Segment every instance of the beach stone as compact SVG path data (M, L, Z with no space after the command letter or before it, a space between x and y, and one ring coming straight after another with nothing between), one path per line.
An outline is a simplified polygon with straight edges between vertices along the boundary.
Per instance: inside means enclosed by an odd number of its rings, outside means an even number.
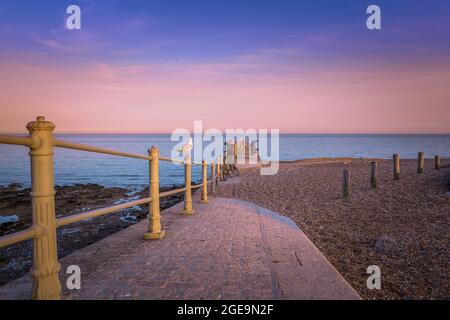
M391 253L396 251L400 248L399 247L398 243L391 237L387 235L380 235L376 240L374 246L376 252L384 254L387 253Z
M384 234L383 234L376 239L374 246L376 252L384 254L388 254L399 253L403 248L402 244L396 239L394 237Z

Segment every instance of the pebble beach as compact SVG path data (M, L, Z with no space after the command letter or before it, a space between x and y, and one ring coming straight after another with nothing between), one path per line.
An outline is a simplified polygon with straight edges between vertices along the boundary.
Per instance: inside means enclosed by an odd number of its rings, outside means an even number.
M393 162L389 160L375 160L378 164L377 189L371 188L370 177L371 159L316 159L280 163L280 171L274 176L260 176L258 168L243 172L237 180L223 183L220 187L219 196L237 198L256 203L293 219L334 266L364 299L449 299L450 285L450 160L443 160L440 171L434 169L434 160L426 160L423 174L417 174L417 160L401 160L401 180L393 180ZM369 290L366 285L367 267L375 264L381 268L381 290ZM342 177L344 168L351 171L351 195L347 198L343 198Z

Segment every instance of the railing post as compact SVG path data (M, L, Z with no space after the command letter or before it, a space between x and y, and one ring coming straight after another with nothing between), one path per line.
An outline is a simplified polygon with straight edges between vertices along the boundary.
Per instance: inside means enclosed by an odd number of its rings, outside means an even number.
M234 162L235 166L237 164L238 154L238 147L237 138L236 141L233 146L234 146L233 153L234 151Z
M215 193L216 181L216 168L214 160L211 164L211 180L212 178L211 187L211 193L213 194Z
M227 147L228 149L228 143L226 142L224 142L224 150L223 154L224 162L223 160L222 165L226 163L226 160L225 160L228 156L228 152Z
M440 161L440 156L436 155L435 158L435 169L438 170L441 168Z
M184 210L181 212L185 215L192 215L193 213L192 200L191 177L191 158L187 156L185 164L185 189L186 187L185 195L185 199Z
M150 193L151 201L149 205L149 223L148 232L144 234L144 240L151 240L162 239L165 235L165 231L161 227L160 205L159 188L159 149L153 146L148 152L151 159L149 162L150 186Z
M208 169L207 165L206 160L203 160L202 163L202 180L203 187L202 185L201 203L203 204L207 204L208 202L208 193L207 189L208 179L207 173Z
M400 159L399 154L395 154L393 155L394 169L394 180L399 180L400 178Z
M31 190L32 212L33 226L42 230L42 235L33 239L33 283L32 298L35 300L58 300L61 296L61 286L58 275L61 267L58 262L55 207L55 198L53 167L53 131L55 127L53 123L46 121L44 117L37 117L36 121L28 123L27 127L33 140L38 141L35 146L30 147L31 167L31 175L32 185Z
M228 154L226 151L223 157L223 160L221 164L222 169L221 172L220 177L220 181L225 181L226 179L226 178L223 173L224 173L223 168L227 168L228 161L227 156L228 158Z
M216 187L221 180L222 170L222 161L219 157L217 165L217 180Z
M418 155L418 167L417 172L418 174L422 174L424 171L424 154L423 152L419 152Z
M215 178L215 182L214 182L216 186L217 188L220 180L221 170L221 162L219 157L217 164L217 174Z
M258 163L262 162L260 160L260 146L259 141L259 137L258 135L257 142L257 159Z

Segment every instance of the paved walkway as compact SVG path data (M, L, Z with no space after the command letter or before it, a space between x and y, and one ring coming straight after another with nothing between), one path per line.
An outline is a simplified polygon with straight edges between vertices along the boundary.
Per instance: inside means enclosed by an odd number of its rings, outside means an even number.
M71 264L79 265L82 273L82 289L69 292L66 288L62 294L68 299L359 299L358 295L291 220L254 204L232 199L212 198L207 206L194 201L195 214L191 216L180 216L181 204L164 211L162 217L167 234L165 239L158 241L143 241L143 235L147 227L147 221L141 222L61 259L62 269L60 276L64 288L67 275L63 272ZM31 280L28 275L0 288L0 299L14 298L29 299L31 291Z

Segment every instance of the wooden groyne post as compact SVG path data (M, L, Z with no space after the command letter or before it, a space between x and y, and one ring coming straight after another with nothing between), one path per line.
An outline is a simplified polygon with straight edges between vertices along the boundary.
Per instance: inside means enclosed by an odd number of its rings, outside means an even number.
M399 154L395 154L393 155L394 173L394 180L399 180L400 178L400 158Z
M343 172L343 195L345 198L349 196L350 196L351 191L350 188L350 170L348 169L344 169Z
M440 156L436 155L435 158L435 169L438 170L441 168L440 160Z
M161 228L160 202L159 189L159 149L153 146L149 151L149 155L151 159L149 162L150 182L150 196L151 200L149 204L149 223L148 232L144 234L144 240L152 240L161 239L165 236L165 232Z
M377 186L377 162L373 161L372 163L371 161L371 186L372 188L376 188Z
M423 152L419 152L418 155L418 165L417 172L418 174L422 174L424 171L424 154Z

